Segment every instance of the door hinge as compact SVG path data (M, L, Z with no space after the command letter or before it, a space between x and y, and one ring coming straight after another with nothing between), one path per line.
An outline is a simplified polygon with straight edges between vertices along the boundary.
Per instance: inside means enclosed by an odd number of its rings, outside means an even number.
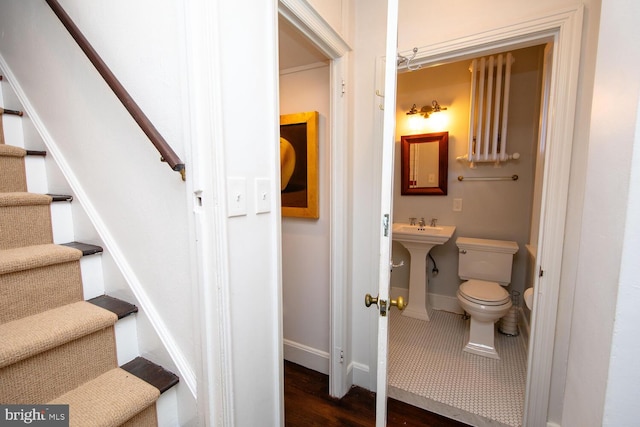
M340 350L340 362L341 364L344 363L344 351L342 350Z
M345 96L344 95L346 92L346 84L344 79L342 79L341 86L341 96Z
M544 271L540 265L539 270L539 277L543 277L544 273Z
M383 221L384 236L387 237L388 237L389 225L389 221L390 215L388 214L384 214Z

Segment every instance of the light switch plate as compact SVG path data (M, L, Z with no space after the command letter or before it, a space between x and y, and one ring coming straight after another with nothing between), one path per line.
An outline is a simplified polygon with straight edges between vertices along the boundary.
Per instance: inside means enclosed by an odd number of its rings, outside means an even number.
M227 195L228 199L227 201L228 217L247 215L246 200L246 178L227 178Z
M460 198L454 198L453 201L453 211L456 212L461 212L462 210L462 199Z

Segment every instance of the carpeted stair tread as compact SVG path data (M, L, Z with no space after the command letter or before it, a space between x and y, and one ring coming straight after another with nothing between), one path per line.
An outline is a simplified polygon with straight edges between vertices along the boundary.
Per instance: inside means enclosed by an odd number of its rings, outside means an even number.
M87 426L98 427L119 426L145 409L149 406L154 404L160 394L159 390L132 374L120 368L115 368L69 392L49 402L49 404L70 404L70 414L69 427L83 427Z
M24 157L27 153L27 151L19 147L13 146L12 145L0 144L0 156L13 157Z
M25 246L53 243L53 237L50 205L52 200L52 196L23 192L0 193L0 249L7 249Z
M157 414L156 405L152 405L145 410L141 412L119 427L158 427L158 419Z
M25 167L25 157L26 151L21 148L8 145L0 144L0 169L1 173L0 186L0 192L23 192L27 191L27 185Z
M0 250L0 275L10 273L49 266L61 263L77 261L84 255L80 250L68 246L52 244L43 244L37 245Z
M52 309L83 300L83 293L82 276L80 262L82 252L76 249L52 244L44 244L0 250L0 314L0 324L6 323L47 311Z
M53 199L51 196L43 194L38 194L26 192L9 192L7 193L0 193L0 207L32 206L39 205L49 205Z
M6 323L0 325L0 368L30 357L88 334L112 326L117 320L117 315L84 301L74 303Z

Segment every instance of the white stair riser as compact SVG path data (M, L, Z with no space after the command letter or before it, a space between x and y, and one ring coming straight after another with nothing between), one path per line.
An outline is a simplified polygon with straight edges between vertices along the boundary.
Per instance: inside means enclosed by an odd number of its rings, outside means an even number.
M51 204L51 217L53 232L53 242L57 244L68 243L75 240L73 222L73 218L71 208L71 204L68 202L55 202Z
M177 396L176 387L172 387L172 388L164 392L159 398L156 403L156 407L158 419L158 427L174 427L180 425L178 417Z
M120 366L130 361L139 355L138 340L136 321L136 315L134 314L117 321L115 327L116 344L118 365Z
M25 156L25 164L28 192L43 194L48 192L48 186L46 174L45 159L41 156Z
M93 255L85 256L80 259L81 271L83 286L83 291L84 299L86 300L100 296L105 294L105 290L102 265L102 258L100 254L95 254Z
M5 144L19 147L24 149L24 136L22 124L22 118L15 115L3 114L3 125L5 141ZM7 109L18 109L6 106Z

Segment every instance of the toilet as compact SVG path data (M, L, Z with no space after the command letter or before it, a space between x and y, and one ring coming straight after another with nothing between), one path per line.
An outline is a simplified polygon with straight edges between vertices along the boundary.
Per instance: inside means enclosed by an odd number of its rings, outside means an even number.
M459 286L457 293L458 302L462 308L470 317L470 327L469 340L465 347L464 351L474 354L495 359L500 358L495 348L495 323L502 317L507 314L512 305L511 298L505 287L509 285L511 278L513 256L519 249L517 242L463 237L458 237L456 241L459 253L458 276L465 281Z

